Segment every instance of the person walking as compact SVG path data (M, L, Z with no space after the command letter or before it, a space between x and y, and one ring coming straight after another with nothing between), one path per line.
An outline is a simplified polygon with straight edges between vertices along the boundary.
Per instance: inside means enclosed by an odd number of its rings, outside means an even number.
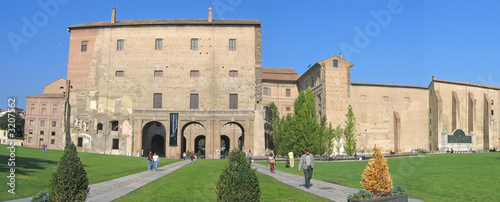
M155 166L155 170L156 172L159 165L160 161L160 160L159 156L155 153L154 152L153 161Z
M250 149L246 156L248 160L250 165L252 164L252 154Z
M289 159L290 163L290 167L292 167L293 169L294 165L294 154L291 150L288 154Z
M314 165L314 159L313 155L310 155L309 149L306 148L305 150L305 154L302 155L300 159L299 168L298 172L300 173L302 168L304 170L304 174L305 178L306 189L309 189L310 187L310 181L312 177Z
M323 155L324 161L326 161L327 156L328 158L328 153L326 150Z
M43 142L42 147L42 152L45 152L45 144Z
M193 161L194 157L194 152L192 150L190 154L191 161Z
M275 157L274 159L273 153L270 153L269 157L268 158L269 166L271 174L272 173L274 173L275 161Z
M186 160L186 152L183 152L182 158L184 159L182 160Z
M152 168L153 164L152 159L153 161L153 155L151 150L148 155L148 159L147 157L148 163L148 170L149 172Z

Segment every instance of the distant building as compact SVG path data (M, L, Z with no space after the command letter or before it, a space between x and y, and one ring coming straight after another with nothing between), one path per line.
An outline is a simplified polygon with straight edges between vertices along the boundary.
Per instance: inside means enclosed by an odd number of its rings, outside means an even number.
M61 139L65 136L60 132L61 126L62 112L66 88L66 79L60 78L44 87L44 92L43 94L27 96L27 106L25 122L25 133L27 136L25 137L24 146L33 147L40 147L44 144L47 144L49 149L65 149L61 143Z

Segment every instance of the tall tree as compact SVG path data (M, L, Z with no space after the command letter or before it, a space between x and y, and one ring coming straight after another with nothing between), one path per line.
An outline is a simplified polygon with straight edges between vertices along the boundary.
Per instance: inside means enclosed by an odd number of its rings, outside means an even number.
M16 138L23 138L24 136L24 127L25 121L18 113L12 112L7 112L9 113L5 113L1 118L0 116L0 129L5 130L10 134L8 135L10 139ZM13 134L13 136L9 135Z
M269 106L266 108L265 117L265 121L264 128L265 126L266 144L266 148L274 149L272 148L274 148L273 144L274 124L279 118L278 111L277 107L274 102L271 102Z
M341 142L343 135L343 130L340 124L335 128L333 137L335 146L334 149L338 155L340 153L340 149L342 146L342 142Z
M275 133L274 141L275 153L279 155L286 155L289 151L293 151L297 155L302 154L305 148L307 148L314 154L321 154L326 150L331 150L332 146L334 131L331 124L327 124L326 116L321 117L319 120L316 114L314 99L315 95L309 87L306 91L300 92L294 103L294 112L293 116L287 116L279 119L274 125Z
M345 150L348 155L352 155L356 150L357 146L357 136L355 127L356 121L351 105L349 105L348 110L346 114L346 118L345 125L343 133L344 134Z

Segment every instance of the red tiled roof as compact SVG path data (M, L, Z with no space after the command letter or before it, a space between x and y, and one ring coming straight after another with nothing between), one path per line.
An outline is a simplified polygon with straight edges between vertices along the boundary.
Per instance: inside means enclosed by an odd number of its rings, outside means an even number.
M238 20L214 19L213 22L210 22L206 19L155 19L153 20L134 20L116 21L116 23L111 23L110 21L94 22L86 23L70 26L67 28L71 29L76 28L99 27L120 26L127 26L150 25L213 25L211 24L220 25L259 25L261 24L259 20Z
M262 68L262 81L268 81L287 82L297 82L297 81L300 76L296 73L294 69L288 68Z

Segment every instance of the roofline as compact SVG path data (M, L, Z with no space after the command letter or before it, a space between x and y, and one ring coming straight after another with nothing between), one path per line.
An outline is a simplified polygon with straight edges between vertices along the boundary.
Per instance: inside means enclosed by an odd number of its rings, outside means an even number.
M60 77L60 78L55 80L48 84L44 85L44 88L49 85L61 79L64 79L65 81L67 80L62 77Z
M287 80L283 80L267 79L262 79L262 82L268 82L281 83L294 84L298 84L298 81L297 80L293 81Z
M433 82L436 82L452 84L468 86L472 86L475 87L491 89L500 90L500 87L496 86L480 84L464 82L452 81L447 80L443 80L433 79L431 82L431 84L429 84L429 87L432 83Z
M112 27L137 26L160 25L251 25L255 26L256 25L260 26L261 22L258 20L231 20L215 19L211 22L209 22L205 19L168 19L162 22L149 22L152 20L134 20L116 21L116 23L111 23L110 21L90 22L93 23L103 23L101 24L95 24L85 23L76 25L68 26L69 30L73 29L82 28L90 28L105 27L103 28ZM154 20L159 20L157 19L151 19Z
M383 84L369 83L365 83L351 82L351 85L358 86L366 86L383 87L401 88L413 88L417 89L428 90L429 88L430 87L418 86L405 85L391 84Z

